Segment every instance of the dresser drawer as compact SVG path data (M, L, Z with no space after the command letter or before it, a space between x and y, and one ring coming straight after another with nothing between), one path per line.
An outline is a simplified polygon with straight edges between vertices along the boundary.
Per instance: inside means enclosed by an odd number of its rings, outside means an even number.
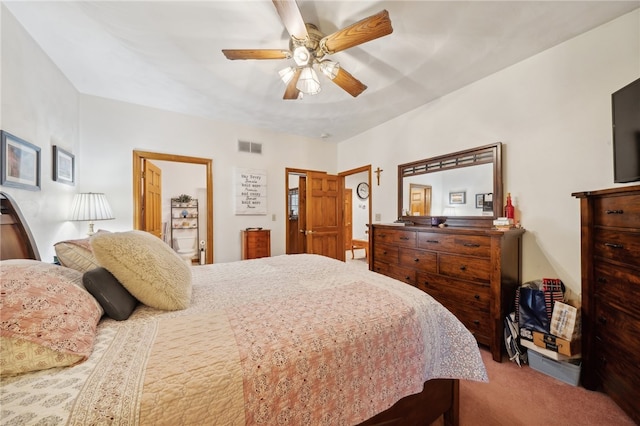
M455 315L474 336L479 343L484 344L490 344L491 327L490 318L488 314L478 310L468 309L469 308L458 304L453 304L446 299L438 300Z
M438 270L440 274L473 281L485 282L489 283L491 276L491 262L489 258L484 259L450 254L439 254L438 261Z
M594 232L594 255L624 263L637 265L640 264L640 233L616 231L607 229L596 229Z
M468 306L488 314L490 311L490 289L489 284L475 283L447 278L440 275L418 272L416 286L439 300L447 300L451 305L458 306Z
M421 250L404 248L400 248L399 253L400 265L415 268L421 271L437 273L437 254L433 252Z
M412 248L416 247L416 232L414 231L390 229L382 229L374 228L374 239L376 242Z
M379 244L375 244L374 249L374 260L396 265L399 261L399 248L396 246L392 246Z
M594 223L598 225L614 227L635 228L640 228L640 196L636 195L627 195L623 196L619 196L603 198L594 198Z
M600 261L595 263L594 270L594 276L595 296L597 300L606 300L608 305L632 315L640 318L640 282L640 271L624 267L619 267Z
M416 281L416 270L410 268L397 266L393 265L389 265L385 274L390 277L406 283L411 285L415 285Z
M638 421L638 408L637 404L640 399L640 370L637 365L633 361L635 354L617 352L617 347L601 345L597 343L595 350L596 356L594 362L596 371L603 389L618 405L629 414L635 413L634 421Z
M453 235L423 232L418 232L418 247L421 248L440 251L474 256L483 257L490 257L491 253L491 237L468 235Z
M638 336L640 332L640 318L625 313L619 310L615 307L605 302L596 302L595 309L594 326L594 344L596 348L601 348L600 351L596 349L597 354L604 348L619 360L626 359L637 359L637 354L640 353L640 340Z

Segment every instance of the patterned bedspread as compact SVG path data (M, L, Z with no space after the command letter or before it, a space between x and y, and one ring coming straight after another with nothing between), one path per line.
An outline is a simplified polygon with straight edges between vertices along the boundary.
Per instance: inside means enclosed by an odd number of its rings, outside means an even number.
M192 306L183 311L166 312L140 306L127 321L101 320L93 353L87 361L76 366L39 372L2 380L0 396L0 423L4 424L115 424L119 425L164 424L276 425L281 424L357 424L386 409L405 396L420 392L425 381L434 378L455 378L486 381L487 376L474 338L451 313L423 292L398 281L324 257L312 255L287 255L246 261L194 267Z

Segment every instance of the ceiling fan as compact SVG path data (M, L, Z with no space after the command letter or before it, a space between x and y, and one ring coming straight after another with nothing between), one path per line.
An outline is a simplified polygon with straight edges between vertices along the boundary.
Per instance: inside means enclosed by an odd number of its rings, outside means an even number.
M315 25L304 22L299 8L295 0L273 0L274 5L290 37L289 49L222 49L227 59L233 60L244 59L293 59L296 64L279 71L280 76L287 86L282 99L299 99L305 94L317 94L321 89L314 66L345 91L356 97L368 87L345 70L336 62L326 59L325 56L333 54L389 34L393 32L388 12L384 10L325 37Z

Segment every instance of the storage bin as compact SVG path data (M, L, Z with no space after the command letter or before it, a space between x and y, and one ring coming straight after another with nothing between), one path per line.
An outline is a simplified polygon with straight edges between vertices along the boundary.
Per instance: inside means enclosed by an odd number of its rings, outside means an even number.
M528 360L530 367L537 371L553 377L566 383L574 386L578 385L580 374L581 364L574 364L575 361L558 361L548 358L532 349L528 349Z

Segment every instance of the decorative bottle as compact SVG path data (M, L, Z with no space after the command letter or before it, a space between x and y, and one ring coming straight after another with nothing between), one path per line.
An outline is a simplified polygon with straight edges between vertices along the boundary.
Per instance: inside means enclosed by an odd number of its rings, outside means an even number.
M506 201L505 212L505 216L509 219L514 219L515 214L515 210L512 201L510 193L508 193L507 196Z

